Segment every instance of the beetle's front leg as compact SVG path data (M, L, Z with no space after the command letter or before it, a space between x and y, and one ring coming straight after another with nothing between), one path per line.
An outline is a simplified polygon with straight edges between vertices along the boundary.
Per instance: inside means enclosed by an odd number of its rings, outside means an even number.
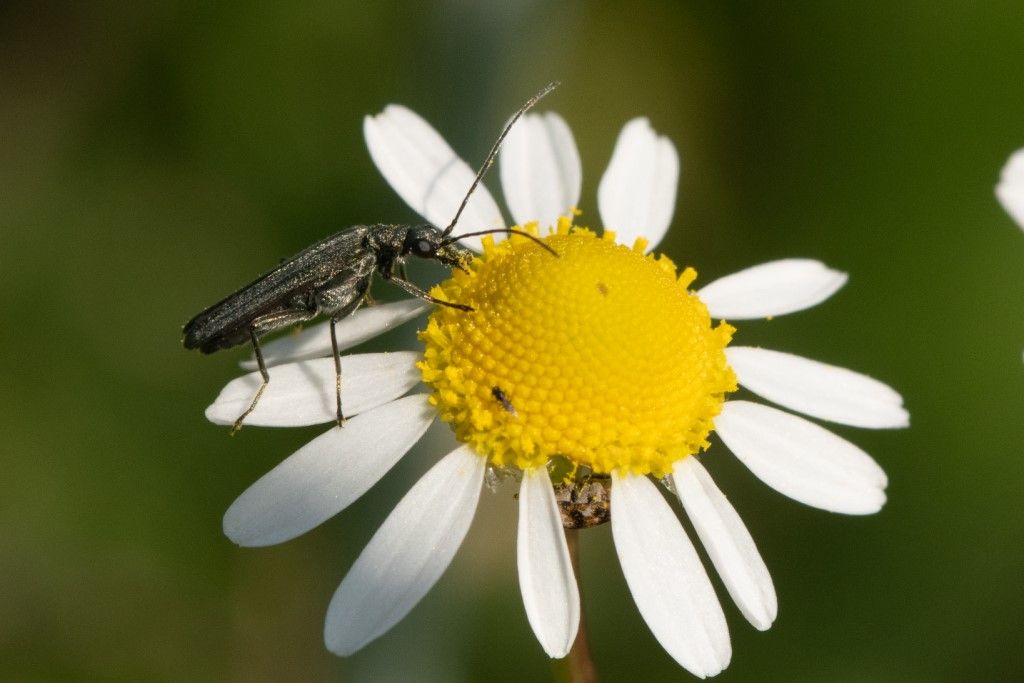
M432 296L411 282L393 273L384 274L385 279L395 284L408 293L412 295L435 304L442 305L464 311L474 311L472 307L464 304L460 304L442 300Z

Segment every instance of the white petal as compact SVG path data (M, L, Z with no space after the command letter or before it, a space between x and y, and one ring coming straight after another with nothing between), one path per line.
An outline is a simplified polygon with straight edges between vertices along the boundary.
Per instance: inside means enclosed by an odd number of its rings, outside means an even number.
M338 322L336 326L338 349L342 351L375 337L415 317L428 308L430 304L419 299L408 299L400 301L365 307ZM267 366L331 355L332 349L328 320L296 332L260 345ZM254 370L258 367L254 358L239 363L245 370Z
M900 394L884 383L854 371L786 353L751 347L728 347L726 353L728 362L735 372L741 385L771 401L790 409L818 418L838 423L867 428L896 428L909 426L909 414L903 407L903 400Z
M266 546L289 540L317 526L342 510L357 499L379 480L420 438L436 414L422 395L412 395L362 414L346 422L343 428L334 427L301 448L256 482L237 498L227 511L223 520L224 534L241 546Z
M886 474L870 456L846 440L804 419L777 409L745 401L727 401L715 421L715 427L723 442L756 476L771 487L793 499L818 508L846 514L870 514L878 511L885 502Z
M556 225L559 217L570 215L570 210L578 206L582 181L581 161L571 130L560 116L552 112L544 114L528 114L523 116L511 130L503 145L501 153L500 174L506 202L517 224L522 225L537 220L542 228Z
M688 457L677 462L674 467L673 476L676 491L704 546L730 594L743 614L754 627L762 631L769 629L777 614L777 598L770 575L751 536L735 510L695 457Z
M364 136L373 161L387 181L406 203L433 225L444 228L450 223L472 183L477 172L461 160L440 135L419 115L403 106L393 104L387 106L381 114L364 118ZM454 233L505 227L499 208L486 188L481 184L476 189L461 216ZM469 238L463 243L480 251L479 238Z
M725 618L711 584L695 550L678 519L654 485L645 477L613 474L611 497L611 520L614 542L627 583L639 610L657 640L678 663L697 677L715 676L727 666L731 658L731 646Z
M818 261L807 259L785 259L758 265L718 279L701 289L698 294L714 318L733 320L764 318L793 312L812 307L824 301L844 285L848 274L830 269Z
M529 623L546 653L553 658L561 658L567 655L575 639L580 617L579 596L560 515L549 476L544 467L525 472L519 494L519 517L517 553L520 586Z
M599 209L605 229L614 230L618 242L631 246L637 237L646 237L649 241L648 250L653 249L662 239L668 230L674 211L679 175L679 158L675 146L667 137L657 135L646 118L636 118L626 124L619 135L610 163L601 180L598 192Z
M284 427L314 425L336 420L335 366L333 358L320 358L277 366L269 371L270 381L254 411L245 418L245 425ZM342 405L345 416L350 417L393 400L409 391L421 379L415 365L418 356L416 351L349 355L341 358L342 376ZM232 424L248 408L262 381L260 374L255 372L230 381L206 411L207 419L217 424Z
M463 445L443 458L413 486L380 527L354 564L332 598L327 612L324 635L327 649L341 656L350 655L394 626L412 609L441 576L459 547L472 521L482 487L486 460Z
M996 187L995 192L998 199L1008 214L1017 222L1018 226L1024 229L1024 148L1011 155L1006 164L1002 169L1000 181Z

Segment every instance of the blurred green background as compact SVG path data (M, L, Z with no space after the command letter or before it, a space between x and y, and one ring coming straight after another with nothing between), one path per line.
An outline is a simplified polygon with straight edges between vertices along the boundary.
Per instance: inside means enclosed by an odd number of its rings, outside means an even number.
M348 224L416 219L373 168L362 139L361 118L391 102L405 103L430 120L468 161L481 161L502 120L545 82L564 83L540 108L559 110L573 128L584 162L583 223L598 224L595 190L620 126L640 114L678 145L684 167L674 229L661 250L699 270L702 283L752 264L788 256L815 257L852 274L848 286L819 309L741 327L736 341L790 351L869 373L900 389L912 413L912 429L885 433L836 428L873 455L890 474L889 503L878 516L846 519L789 501L756 481L718 443L704 460L753 533L776 582L781 615L767 634L748 627L715 578L730 624L735 655L722 680L1005 680L1022 678L1023 544L1024 237L993 199L993 185L1009 152L1024 145L1024 4L1007 2L794 3L407 3L44 3L0 4L0 358L3 471L0 481L0 680L22 680L544 680L550 669L524 618L515 571L513 489L485 495L467 541L440 583L400 626L350 659L336 659L322 647L322 619L332 592L386 513L445 447L440 428L361 501L312 533L275 548L239 549L221 535L220 516L240 491L322 429L245 429L235 438L204 420L202 411L237 369L244 350L205 357L181 349L180 326L197 311L313 241ZM605 680L687 678L650 635L629 598L606 527L584 534L582 577L596 663ZM413 348L415 324L377 344ZM419 267L413 277L426 285L443 272Z

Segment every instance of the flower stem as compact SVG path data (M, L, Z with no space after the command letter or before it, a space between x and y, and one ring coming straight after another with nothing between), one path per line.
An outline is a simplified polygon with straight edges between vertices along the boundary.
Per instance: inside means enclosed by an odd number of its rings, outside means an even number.
M580 579L579 556L579 529L565 529L567 545L581 600L579 629L576 638L568 655L563 659L555 662L557 680L575 683L595 683L597 679L597 673L592 659L588 640L585 615L582 605L582 588Z

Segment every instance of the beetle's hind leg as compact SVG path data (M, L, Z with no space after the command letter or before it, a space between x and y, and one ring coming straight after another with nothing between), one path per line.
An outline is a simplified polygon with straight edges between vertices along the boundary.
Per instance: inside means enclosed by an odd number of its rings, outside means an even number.
M235 421L231 430L231 435L234 435L237 431L241 429L244 419L252 413L267 387L269 383L269 374L263 356L256 331L256 326L250 327L250 334L252 345L262 379L262 383L256 393L249 406Z
M254 321L249 328L250 337L262 382L249 406L235 421L231 430L232 436L241 429L244 421L255 409L270 382L269 373L264 359L259 341L260 336L271 331L309 320L316 316L316 310L314 309L287 310L267 315Z

